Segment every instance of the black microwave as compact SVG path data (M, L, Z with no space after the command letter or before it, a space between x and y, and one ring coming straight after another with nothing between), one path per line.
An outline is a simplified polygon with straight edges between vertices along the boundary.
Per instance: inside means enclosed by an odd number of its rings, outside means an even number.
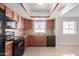
M6 28L11 29L16 29L17 27L17 22L15 21L6 21Z

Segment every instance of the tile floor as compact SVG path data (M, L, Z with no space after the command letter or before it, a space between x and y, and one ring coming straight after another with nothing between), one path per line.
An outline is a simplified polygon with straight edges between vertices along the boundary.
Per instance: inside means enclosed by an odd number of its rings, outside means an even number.
M76 46L60 46L53 48L55 47L27 47L25 51L23 56L79 56L79 46L78 45Z

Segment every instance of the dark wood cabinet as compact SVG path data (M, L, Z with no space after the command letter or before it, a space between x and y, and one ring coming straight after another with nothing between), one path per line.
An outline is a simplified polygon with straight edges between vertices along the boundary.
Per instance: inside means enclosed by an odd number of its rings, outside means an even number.
M24 24L26 30L27 28L28 30L29 26L28 24L29 24L27 19L25 19Z
M15 12L13 12L13 20L14 20L18 21L19 19L19 15Z
M56 45L56 41L55 36L38 36L30 35L26 37L25 40L25 44L26 42L25 46L28 47L34 47L32 46L43 47L45 46L50 47L55 47Z
M22 29L22 31L25 27L24 22L25 22L23 18L19 16L18 25L18 29Z
M6 16L12 19L13 17L13 12L10 8L6 7Z
M0 3L0 8L4 10L5 10L5 5L2 3Z
M33 28L32 21L32 20L27 19L24 21L24 25L25 29L33 29L32 26Z
M21 29L25 29L24 26L24 20L25 19L21 18Z
M47 20L47 30L54 30L54 26L55 22L54 20Z
M56 45L56 41L54 40L56 40L55 37L56 36L47 36L47 47L55 47Z
M29 29L34 29L32 28L33 26L32 22L34 21L30 20L29 20Z
M5 56L12 56L13 51L12 53L13 49L13 43L11 43L5 46Z
M26 40L26 47L34 47L32 46L42 47L46 46L46 36L31 36L31 35L27 37Z

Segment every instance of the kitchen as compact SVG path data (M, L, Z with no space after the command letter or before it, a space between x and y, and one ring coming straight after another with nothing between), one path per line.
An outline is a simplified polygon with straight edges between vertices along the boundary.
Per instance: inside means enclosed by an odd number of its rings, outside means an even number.
M18 14L22 11L22 10L26 12L27 12L22 3L13 4L3 3L5 4L1 3L0 4L0 8L1 12L0 15L1 13L3 14L3 18L1 19L5 20L1 22L3 22L0 28L1 28L0 30L2 30L2 32L0 34L1 34L5 37L2 38L6 38L1 41L3 41L2 48L0 50L2 50L0 54L0 55L9 56L22 56L24 53L25 49L27 49L29 47L56 47L55 32L54 33L55 29L55 26L54 28L55 24L55 20L53 19L48 18L48 16L31 16L31 18L25 18L22 16ZM15 7L17 9L22 8L20 12L19 13L15 11L13 7ZM48 5L53 5L51 4L50 4ZM57 5L56 3L55 6ZM51 8L50 6L49 8Z
M79 23L79 4L77 3L0 3L0 56L54 56L71 55L69 56L74 55L72 56L77 55L79 56L79 26L78 27Z

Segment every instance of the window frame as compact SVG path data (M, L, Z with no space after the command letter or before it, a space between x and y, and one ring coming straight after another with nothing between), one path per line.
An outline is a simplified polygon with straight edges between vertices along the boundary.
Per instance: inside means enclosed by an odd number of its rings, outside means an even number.
M75 21L63 21L63 34L75 34L76 33L76 25L77 23ZM71 25L71 23L73 24ZM67 31L66 33L65 31ZM72 25L74 25L72 26ZM67 23L67 24L66 24ZM67 26L66 25L67 25ZM66 27L65 27L66 26ZM73 27L73 28L72 28ZM73 31L73 32L72 31Z
M45 33L46 31L46 23L47 25L46 20L33 20L33 29L34 33ZM42 29L39 28L35 29L35 22L38 22L36 23L41 22L39 23L44 22L45 26L44 24L44 28L42 27L41 26Z

